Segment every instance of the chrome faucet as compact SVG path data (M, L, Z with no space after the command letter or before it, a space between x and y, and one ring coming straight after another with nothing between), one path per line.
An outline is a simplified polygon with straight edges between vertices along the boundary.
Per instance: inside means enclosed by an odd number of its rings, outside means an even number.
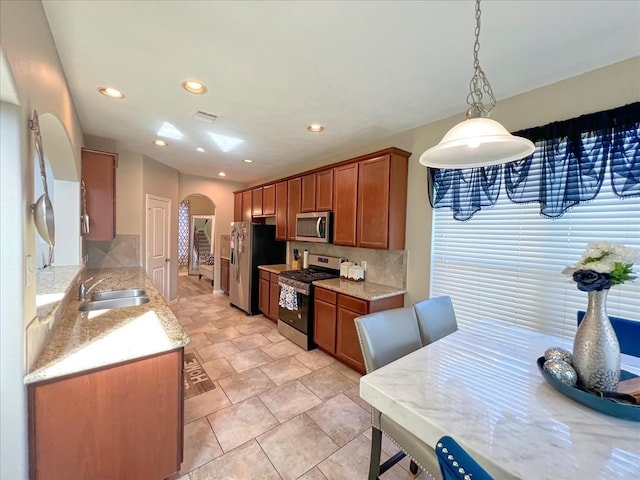
M92 280L93 280L93 277L90 277L80 284L79 289L79 300L83 302L86 298L86 295L98 285L104 281L111 278L109 274L108 276L104 277L97 281L92 285L88 289L86 284Z

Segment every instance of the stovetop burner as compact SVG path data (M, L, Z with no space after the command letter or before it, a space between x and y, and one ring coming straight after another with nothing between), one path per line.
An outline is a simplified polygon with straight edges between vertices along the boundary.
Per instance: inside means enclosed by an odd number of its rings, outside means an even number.
M308 283L319 280L322 280L339 277L339 271L330 271L311 268L306 269L300 270L285 271L280 273L280 276L293 279L301 282Z

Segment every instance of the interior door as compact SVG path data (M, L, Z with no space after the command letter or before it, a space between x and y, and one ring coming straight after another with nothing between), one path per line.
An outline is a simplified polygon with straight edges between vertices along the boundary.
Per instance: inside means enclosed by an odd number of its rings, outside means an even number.
M155 287L161 294L166 301L169 301L170 273L171 264L170 251L170 243L171 225L170 220L171 200L166 198L147 195L146 198L147 220L146 229L146 271Z

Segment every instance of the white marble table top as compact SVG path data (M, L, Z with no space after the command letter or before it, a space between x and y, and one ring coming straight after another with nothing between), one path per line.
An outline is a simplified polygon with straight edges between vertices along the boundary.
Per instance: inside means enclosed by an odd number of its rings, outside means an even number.
M443 434L452 436L497 479L621 479L640 478L640 423L608 416L577 403L553 389L540 374L536 361L550 345L571 349L570 341L520 327L494 322L477 322L361 378L360 394L363 399L432 446ZM640 358L623 355L622 366L626 370L640 375Z

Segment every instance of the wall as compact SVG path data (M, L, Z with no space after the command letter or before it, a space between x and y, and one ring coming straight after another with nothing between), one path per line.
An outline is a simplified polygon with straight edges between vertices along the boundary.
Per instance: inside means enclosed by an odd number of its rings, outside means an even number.
M186 175L180 174L179 193L180 199L184 199L190 195L197 194L202 194L212 200L215 206L216 217L215 224L215 245L221 245L220 235L228 235L229 231L229 225L233 221L234 201L233 191L240 189L242 185L237 183L190 175ZM215 256L214 277L214 285L217 291L219 291L220 281L220 250L216 248Z
M188 200L190 204L190 215L215 215L215 206L211 199L203 195L191 195L185 199Z
M27 418L26 389L22 381L26 368L26 340L25 327L36 315L36 284L25 284L25 257L35 255L35 231L29 207L34 194L33 150L27 123L35 108L41 119L48 115L51 122L40 126L54 134L47 134L47 153L56 180L79 182L82 132L41 3L34 1L0 1L0 44L2 52L2 101L1 110L2 198L2 255L0 259L2 275L2 324L0 358L0 372L2 391L0 430L0 478L21 479L28 477L26 422ZM9 83L15 88L4 90Z

